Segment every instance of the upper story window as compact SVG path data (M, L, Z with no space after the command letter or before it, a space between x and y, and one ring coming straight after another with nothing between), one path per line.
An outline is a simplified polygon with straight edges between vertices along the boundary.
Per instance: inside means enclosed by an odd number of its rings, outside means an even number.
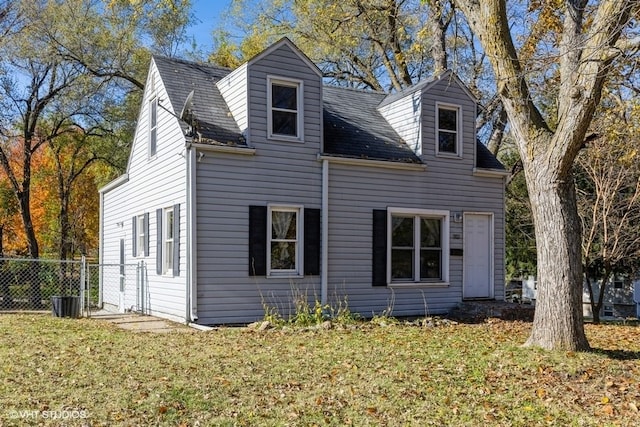
M156 155L157 141L157 107L158 103L157 98L153 98L149 104L149 156L152 157Z
M460 157L462 153L461 146L460 117L460 107L456 106L439 104L436 106L437 112L437 120L436 124L437 140L436 154L452 155Z
M285 79L281 79L268 77L268 137L274 139L281 139L303 141L302 126L302 90L302 81Z
M388 246L389 250L388 263L388 283L399 282L448 282L448 248L448 212L442 211L395 209L389 209Z

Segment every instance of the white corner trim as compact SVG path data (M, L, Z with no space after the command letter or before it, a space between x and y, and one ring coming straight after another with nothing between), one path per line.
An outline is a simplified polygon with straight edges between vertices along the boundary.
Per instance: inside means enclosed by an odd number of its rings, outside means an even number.
M507 177L511 175L512 174L508 171L497 169L489 169L473 168L473 176L484 177L494 177L498 178Z
M106 193L114 189L127 182L128 182L129 178L129 177L128 173L120 176L107 184L98 190L100 194L101 193Z
M220 145L209 144L195 143L188 143L194 148L201 151L217 152L235 154L247 155L251 156L256 154L256 149L249 147L243 147Z
M422 164L387 161L351 158L328 156L326 155L318 154L317 158L320 162L326 160L331 163L356 166L374 167L379 168L402 170L425 171L428 165L421 163Z

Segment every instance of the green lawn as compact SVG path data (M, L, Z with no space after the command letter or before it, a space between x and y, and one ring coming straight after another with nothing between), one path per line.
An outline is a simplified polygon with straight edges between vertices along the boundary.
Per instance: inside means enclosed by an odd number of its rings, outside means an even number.
M138 333L121 330L111 324L89 319L59 319L43 315L0 315L0 425L128 425L207 426L211 425L284 426L334 425L375 426L494 426L573 425L577 426L640 425L640 328L636 326L587 325L588 336L596 351L589 353L558 353L520 348L530 327L528 323L495 321L482 324L429 327L366 324L353 328L312 331L275 329L261 332L242 328L225 328L208 332L193 331L164 334Z

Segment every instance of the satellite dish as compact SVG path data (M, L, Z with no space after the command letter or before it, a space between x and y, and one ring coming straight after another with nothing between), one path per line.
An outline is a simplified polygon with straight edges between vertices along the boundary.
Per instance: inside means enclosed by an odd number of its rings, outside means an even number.
M180 119L188 123L190 123L192 117L193 103L194 90L192 90L188 95L185 101L182 109L180 115Z

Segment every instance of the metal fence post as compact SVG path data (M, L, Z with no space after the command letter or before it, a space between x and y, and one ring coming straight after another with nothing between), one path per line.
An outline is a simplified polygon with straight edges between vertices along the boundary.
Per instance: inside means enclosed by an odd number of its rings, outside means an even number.
M81 315L86 311L87 318L88 316L89 318L87 294L86 289L87 285L86 280L86 259L84 255L82 255L80 265L80 297L81 311Z

